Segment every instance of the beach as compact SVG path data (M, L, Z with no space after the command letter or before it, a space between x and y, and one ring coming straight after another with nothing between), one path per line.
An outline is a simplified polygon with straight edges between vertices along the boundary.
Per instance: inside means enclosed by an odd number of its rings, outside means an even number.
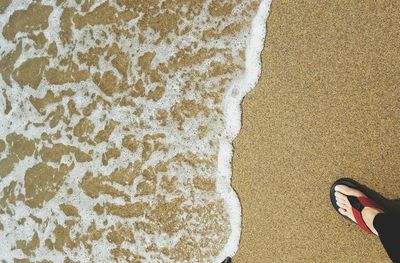
M233 186L239 197L242 209L242 229L239 249L232 261L237 262L390 262L377 237L365 234L355 225L345 220L332 208L329 197L330 186L337 178L350 177L366 185L389 199L399 198L400 108L400 91L399 87L400 65L400 28L399 3L391 1L276 1L272 2L267 28L265 45L262 55L262 75L255 88L242 101L242 125L240 133L234 141L233 174Z
M389 262L377 237L369 236L334 211L329 200L329 187L338 178L351 177L391 199L399 198L400 108L400 65L400 5L392 1L272 1L268 0L202 1L54 0L32 1L4 1L0 2L0 262L220 262L230 255L237 262Z

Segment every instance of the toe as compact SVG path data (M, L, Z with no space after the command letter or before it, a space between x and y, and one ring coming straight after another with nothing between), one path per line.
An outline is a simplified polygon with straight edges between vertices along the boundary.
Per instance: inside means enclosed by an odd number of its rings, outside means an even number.
M352 213L347 210L343 208L339 208L338 210L340 214L341 214L346 217L350 219L354 222L356 222L356 221Z
M343 208L339 208L338 210L342 215L347 216L347 211Z
M347 207L348 207L346 202L339 200L337 200L336 205L337 203L338 207L345 209L347 209Z
M336 191L348 196L348 195L355 196L365 196L362 192L358 190L345 185L337 185L335 188Z
M335 192L335 196L336 200L340 200L344 201L348 200L346 195L345 195L340 192Z

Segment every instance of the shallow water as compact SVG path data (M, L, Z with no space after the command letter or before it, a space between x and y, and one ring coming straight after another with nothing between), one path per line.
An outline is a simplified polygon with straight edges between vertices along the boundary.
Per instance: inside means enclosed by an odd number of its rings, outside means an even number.
M260 0L226 1L130 1L126 0L104 1L85 0L67 1L7 1L0 2L0 71L1 75L0 122L0 258L9 262L21 259L39 262L208 262L218 259L232 247L232 230L232 216L240 219L240 214L232 214L232 206L240 212L234 192L221 186L230 182L227 174L221 173L221 157L229 164L229 156L221 156L221 142L231 142L233 136L227 129L226 105L230 98L239 98L244 95L240 86L246 67L246 47L250 40L251 24L260 4Z

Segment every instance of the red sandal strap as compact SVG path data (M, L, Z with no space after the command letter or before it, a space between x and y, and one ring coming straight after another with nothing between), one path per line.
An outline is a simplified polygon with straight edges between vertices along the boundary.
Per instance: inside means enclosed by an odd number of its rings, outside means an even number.
M370 234L372 233L372 232L366 224L364 220L360 211L353 207L352 206L352 211L358 225L366 232ZM382 210L384 209L374 201L366 197L357 197L357 198L361 204L365 207L369 207L376 208Z
M366 232L370 234L371 232L372 234L372 232L366 224L362 217L362 215L358 210L353 207L352 206L352 211L357 223L360 227L362 229Z
M370 199L367 197L357 197L357 198L360 202L362 204L366 207L370 207L375 208L382 210L384 209L378 204L374 201Z

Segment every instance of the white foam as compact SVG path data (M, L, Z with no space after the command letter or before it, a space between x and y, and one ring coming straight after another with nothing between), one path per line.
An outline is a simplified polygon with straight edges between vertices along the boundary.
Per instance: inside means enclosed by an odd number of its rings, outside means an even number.
M231 228L231 232L227 243L223 249L215 259L217 263L221 262L228 256L232 257L236 253L239 244L241 229L241 209L240 202L236 193L231 186L232 166L231 166L233 151L232 142L239 132L241 125L241 113L240 104L245 95L256 85L261 73L261 52L263 48L266 32L266 23L270 8L271 0L262 0L258 9L257 13L253 19L251 27L251 33L246 46L246 59L245 74L232 85L223 102L223 109L225 118L226 138L221 140L218 158L218 170L220 174L217 181L217 190L224 196L226 209L229 215Z
M131 57L132 68L130 74L133 79L142 78L142 71L136 67L139 58L148 51L157 53L151 64L154 68L161 63L170 61L172 57L182 49L188 48L193 55L200 50L227 50L233 54L233 65L243 64L240 51L246 50L245 69L244 75L236 71L204 79L213 62L226 63L228 59L222 51L194 64L186 65L167 76L166 93L162 99L156 102L143 98L135 98L134 103L131 107L98 104L96 109L87 117L95 126L92 137L112 119L120 122L107 141L96 145L79 142L77 136L67 136L83 116L67 116L71 124L60 122L50 130L48 123L38 127L29 124L28 130L24 129L28 122L43 123L47 116L61 104L67 113L67 101L73 100L78 111L82 111L97 95L110 102L128 94L118 94L108 97L101 92L91 80L60 85L51 85L43 80L36 90L26 87L22 90L14 80L12 89L2 88L13 106L25 103L22 108L14 106L10 114L6 115L0 112L0 118L8 124L0 128L0 138L4 139L11 131L39 141L36 146L39 151L45 146L50 148L51 144L39 139L42 133L61 131L61 137L52 142L75 146L92 155L94 160L90 162L77 163L54 198L48 201L43 208L30 209L21 201L19 205L18 217L26 217L29 212L47 221L45 230L31 221L32 225L19 226L19 231L27 241L35 230L41 240L54 237L53 231L56 223L63 225L69 219L57 208L60 203L71 203L80 211L81 221L71 228L71 235L85 232L93 220L100 227L104 218L94 213L93 207L104 202L123 204L122 197L113 198L105 194L95 199L88 197L78 185L86 171L107 175L116 168L126 167L128 163L140 159L140 151L134 154L123 148L120 158L110 160L108 165L102 166L101 157L109 145L120 148L123 135L134 134L140 141L144 136L162 132L168 135L159 141L168 146L168 152L157 151L143 164L142 169L154 166L162 160L172 159L176 154L194 153L196 157L215 161L213 157L218 153L218 171L199 164L196 168L187 164L173 163L166 174L177 177L181 193L175 194L164 193L166 201L173 201L177 196L186 198L185 205L209 208L208 204L219 203L223 197L230 222L231 232L227 244L215 260L219 262L236 252L240 236L241 209L237 196L230 185L232 152L232 141L240 130L240 103L244 95L255 85L260 73L259 59L265 33L265 24L270 2L265 0L261 4L252 24L250 37L248 37L248 26L233 35L221 36L204 42L201 37L205 30L221 31L229 25L250 17L241 16L246 4L237 5L231 16L225 18L213 17L208 13L208 1L203 5L199 15L192 21L184 21L179 27L193 26L187 34L174 36L170 33L172 43L153 44L151 40L159 37L159 33L151 29L141 32L146 36L145 44L139 44L137 36L121 40L120 45ZM151 244L163 244L172 248L181 237L189 237L199 242L209 240L210 247L204 248L189 261L198 262L203 255L208 255L208 250L215 251L215 245L225 233L203 233L199 231L204 221L204 214L194 214L184 229L167 238L163 233L148 234L139 230L135 232L136 243L126 248L143 256L146 262L170 262L174 260L158 253L145 250ZM65 5L74 6L75 1L70 0L54 9L49 20L49 27L44 31L49 43L55 40L59 54L72 56L74 62L78 63L77 52L86 53L90 47L97 46L95 39L102 40L102 44L110 44L116 41L109 25L88 26L81 29L73 29L72 44L63 46L58 35L60 30L59 18ZM208 117L200 113L194 118L187 118L183 124L183 131L178 131L178 124L169 119L167 128L160 126L152 117L158 109L169 110L173 106L178 105L185 99L207 104L210 112ZM108 260L108 249L113 246L103 239L95 242L93 254L81 247L72 250L66 249L65 253L49 250L42 245L36 252L35 260L50 259L56 261L66 256L81 262L89 262L89 258ZM0 234L0 245L7 243L6 247L0 246L0 259L11 261L14 256L22 256L21 251L11 250L11 246L20 237L15 235L4 236L11 232L16 224L10 215L1 215L2 222L10 221L15 223L5 224L5 232ZM56 95L67 89L75 90L75 95L63 99L61 103L52 103L46 106L44 115L39 114L28 101L28 97L43 98L49 89ZM225 79L237 78L228 89L222 105L216 103L211 97L204 101L198 87L190 87L186 94L182 94L185 83L198 81L202 85L199 89L210 92L221 92L220 86L226 84L220 80ZM16 192L23 192L23 176L28 168L41 161L40 155L38 159L30 157L19 162L12 175L0 181L1 190L13 179L20 183ZM188 182L198 174L217 178L217 193L205 193L194 189ZM143 217L121 219L108 214L109 226L120 222L130 225L134 222L144 222ZM138 184L143 180L143 176L138 176L132 186L112 185L117 189L134 196ZM43 55L40 50L24 50L15 65L17 67L28 58ZM100 71L112 70L117 77L122 76L100 55ZM204 138L198 141L196 135L199 124L211 126ZM152 208L157 203L154 196L135 197L135 201L147 201ZM139 30L136 25L139 18L122 25L138 35ZM0 55L12 50L0 34ZM13 4L7 10L7 15L0 16L0 28L6 23L11 10L18 8ZM57 66L61 57L51 58L49 67ZM219 152L217 143L210 146L209 142L221 137ZM140 116L134 114L139 106L145 110ZM69 164L71 160L66 155L60 163ZM222 107L225 120L224 125L218 110ZM154 89L155 83L146 83L146 89ZM65 194L70 186L74 191L73 195ZM226 217L215 223L225 224ZM86 64L81 64L79 69L88 69ZM89 33L89 27L94 31L94 38ZM57 167L56 163L48 163L52 167ZM54 1L46 0L50 4L55 5ZM183 212L182 218L190 217ZM0 84L5 85L0 75ZM138 123L143 123L147 126L143 128ZM32 41L23 37L22 41ZM198 79L190 79L198 74Z

